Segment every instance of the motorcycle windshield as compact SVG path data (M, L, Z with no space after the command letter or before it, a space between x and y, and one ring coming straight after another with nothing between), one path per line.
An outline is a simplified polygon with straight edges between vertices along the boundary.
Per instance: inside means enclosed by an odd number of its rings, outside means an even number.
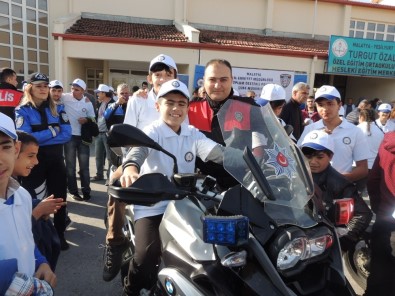
M237 100L228 100L219 111L217 115L226 147L224 155L224 168L256 198L264 204L264 210L279 226L289 224L305 228L315 226L317 222L308 204L313 194L313 185L310 171L300 151L286 133L284 128L274 114L269 104L262 107ZM246 153L248 149L252 152L251 157L253 163L246 161Z

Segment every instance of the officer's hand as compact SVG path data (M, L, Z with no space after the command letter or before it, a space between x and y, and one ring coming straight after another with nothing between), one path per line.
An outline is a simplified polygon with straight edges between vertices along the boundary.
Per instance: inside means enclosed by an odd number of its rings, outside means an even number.
M134 166L129 166L125 168L121 177L120 178L120 182L122 187L128 187L130 186L138 179L139 175L136 167Z
M141 89L137 90L134 94L136 94L136 96L140 97L145 99L148 98L148 91L145 89Z
M88 119L84 117L80 117L78 120L79 124L82 124L80 125L87 123L88 121Z

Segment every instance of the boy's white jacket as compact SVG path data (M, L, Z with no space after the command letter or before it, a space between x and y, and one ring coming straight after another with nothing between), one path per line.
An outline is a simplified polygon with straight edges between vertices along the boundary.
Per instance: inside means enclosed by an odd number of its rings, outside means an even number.
M177 158L177 162L179 173L195 173L195 162L197 155L204 161L211 160L215 161L219 158L212 159L208 159L210 152L219 144L209 139L197 129L184 121L181 125L181 133L178 135L165 123L160 119L143 129L146 134L166 150L173 154ZM145 152L148 152L148 155L140 169L140 175L151 173L162 173L170 178L173 173L173 159L161 152L141 147L135 147L127 154L126 161L131 160L135 161L139 163L144 156ZM144 217L156 216L164 213L168 202L164 201L159 203L152 207L138 206L134 206L135 216L135 220Z
M18 271L26 274L32 276L35 271L34 241L32 231L32 225L31 221L32 217L32 202L30 194L22 187L20 186L18 182L11 178L9 184L7 195L8 198L14 195L14 203L11 205L7 205L0 201L0 260L7 259L16 258L18 263Z

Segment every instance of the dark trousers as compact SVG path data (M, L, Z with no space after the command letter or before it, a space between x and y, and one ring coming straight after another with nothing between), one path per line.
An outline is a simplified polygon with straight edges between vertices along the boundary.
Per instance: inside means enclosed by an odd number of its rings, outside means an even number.
M39 148L38 158L39 164L33 168L31 173L28 177L22 178L22 186L28 190L32 195L33 198L43 199L53 194L55 198L62 198L66 202L67 193L66 170L63 154L63 149L62 145L51 145L49 146L43 146ZM54 216L54 225L60 237L64 236L67 211L66 210L66 206L62 206Z
M159 215L157 216L141 218L135 222L135 240L136 244L135 249L135 254L133 258L130 262L128 276L125 280L125 292L129 295L139 295L139 291L143 288L150 289L155 284L157 277L158 265L161 253L161 245L159 231L159 226L163 215Z
M391 296L395 295L395 222L389 222L378 218L372 228L371 245L371 257L370 274L367 283L367 288L364 296L374 296L378 295L383 296Z
M90 194L91 190L90 185L89 160L90 149L89 145L82 144L81 136L75 136L73 135L70 141L64 145L66 165L67 177L67 186L70 193L74 194L78 193L77 179L76 174L76 160L78 159L80 170L81 190L83 194Z

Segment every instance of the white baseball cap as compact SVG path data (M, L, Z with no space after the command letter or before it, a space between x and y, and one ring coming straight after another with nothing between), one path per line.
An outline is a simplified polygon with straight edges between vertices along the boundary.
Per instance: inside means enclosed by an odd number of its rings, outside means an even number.
M176 79L173 79L162 84L160 89L157 95L158 98L166 96L169 92L176 91L180 92L181 93L182 93L189 101L190 97L189 91L186 85L182 82Z
M163 63L164 64L171 68L176 69L174 70L178 71L177 68L175 61L169 56L162 54L158 55L158 56L151 60L149 68L149 71L151 71L152 67L155 65L159 63Z
M330 100L337 99L335 98L341 99L341 96L339 92L335 87L328 85L323 85L316 91L315 96L315 100L319 99L320 98L324 98Z
M390 104L386 103L381 103L383 104L380 104L377 110L380 112L384 112L387 113L391 112L392 108Z
M8 116L3 113L0 112L0 131L2 132L11 138L15 140L19 139L18 138L15 127L14 121Z
M283 87L279 85L275 84L266 84L262 89L262 91L260 97L260 98L265 100L270 101L286 100L286 93Z
M114 92L115 91L113 87L111 86L109 86L109 88L110 92Z
M82 79L78 78L74 80L71 85L75 85L82 88L84 90L86 90L86 84Z
M49 87L50 88L59 87L63 89L63 84L58 80L52 80L51 82L50 80Z
M303 139L301 147L307 147L320 151L328 149L329 150L333 153L334 153L334 144L333 140L330 135L323 130L313 130L308 133Z
M109 86L108 86L104 84L99 84L98 88L95 90L93 91L96 92L103 92L107 93L111 91L110 90Z

